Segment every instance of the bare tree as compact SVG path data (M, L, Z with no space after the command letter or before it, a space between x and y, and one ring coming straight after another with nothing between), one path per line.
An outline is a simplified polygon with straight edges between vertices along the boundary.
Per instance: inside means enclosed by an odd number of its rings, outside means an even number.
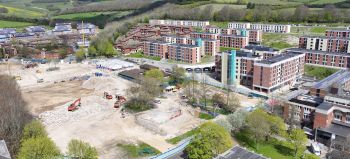
M298 21L305 21L309 13L309 8L307 6L303 5L299 5L295 10L294 15L295 20Z
M26 123L30 122L32 117L28 111L26 102L22 98L20 89L17 84L15 80L11 77L6 75L0 75L0 139L4 139L7 142L10 153L14 156L18 151L22 134L23 129Z

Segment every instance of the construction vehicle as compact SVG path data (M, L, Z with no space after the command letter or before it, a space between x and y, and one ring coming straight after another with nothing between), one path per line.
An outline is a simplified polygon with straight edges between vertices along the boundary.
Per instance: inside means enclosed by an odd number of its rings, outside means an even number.
M68 107L68 111L74 111L78 109L79 109L79 108L81 105L81 98L80 98L76 100Z
M117 95L116 98L117 100L114 104L114 108L120 108L120 106L126 102L126 98L123 96Z
M39 79L37 79L37 83L43 83L45 81L41 78Z
M22 80L21 76L14 76L15 80Z
M104 98L109 99L109 100L113 98L114 97L107 92L104 92Z

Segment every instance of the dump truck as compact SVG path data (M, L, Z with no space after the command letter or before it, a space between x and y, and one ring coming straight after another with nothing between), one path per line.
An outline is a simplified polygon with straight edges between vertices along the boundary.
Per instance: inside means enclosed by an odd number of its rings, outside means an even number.
M126 102L126 98L123 96L118 96L120 95L116 96L117 101L114 103L114 108L120 108L122 104L124 104Z
M114 97L107 92L104 92L104 98L108 99L112 99Z
M81 98L80 98L76 100L71 104L70 105L68 108L68 111L74 111L78 109L79 109L79 108L81 105Z

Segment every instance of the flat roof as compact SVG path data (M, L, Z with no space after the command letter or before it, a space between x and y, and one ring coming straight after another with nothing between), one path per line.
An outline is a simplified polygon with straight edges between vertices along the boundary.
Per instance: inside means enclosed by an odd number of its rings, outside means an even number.
M224 154L218 156L216 159L267 159L267 158L261 155L245 149L239 146L235 146Z
M195 45L183 44L179 44L173 43L169 45L171 46L175 46L184 47L188 47L192 48L199 47Z
M349 80L350 80L350 71L346 70L340 70L335 73L316 83L313 87L317 89L326 89L330 87L332 85L336 83L338 85L343 83Z
M285 51L290 52L294 52L309 53L314 53L328 55L334 55L341 56L350 57L350 54L344 53L335 52L331 52L316 50L312 50L297 48L290 48Z
M232 34L220 34L220 36L229 37L248 37L246 36L238 35Z
M319 36L301 36L301 38L314 38L329 39L336 39L349 40L349 38L339 37L333 37Z
M320 109L326 111L330 110L333 106L332 104L327 102L324 102L320 104L317 108L318 109Z
M344 32L350 32L350 30L345 30L336 29L332 30L325 30L328 31L334 31L341 32L339 31Z
M322 98L314 96L306 95L299 95L289 100L291 102L305 105L317 108L321 105L323 101Z
M292 52L288 52L285 54L277 55L267 59L257 62L258 63L269 64L273 64L287 59L300 55L301 53Z
M253 54L252 52L248 52L241 50L236 50L236 57L243 57L256 58L261 57L261 56ZM231 54L231 51L229 50L228 51L220 52L223 53Z

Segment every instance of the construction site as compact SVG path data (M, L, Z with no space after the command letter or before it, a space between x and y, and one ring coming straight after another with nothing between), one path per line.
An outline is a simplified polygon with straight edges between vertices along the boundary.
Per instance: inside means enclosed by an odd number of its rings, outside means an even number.
M16 79L22 91L23 97L27 103L30 112L44 124L49 135L62 152L66 152L68 143L72 139L79 139L89 143L98 149L100 158L125 158L125 153L115 145L122 143L133 143L144 142L162 152L164 152L173 146L165 140L180 135L198 126L204 121L195 116L195 109L188 106L181 105L179 92L167 92L163 95L167 98L156 99L159 101L154 109L140 113L130 114L122 110L122 106L128 98L126 90L135 83L116 75L122 71L134 69L139 69L139 66L120 60L112 60L110 61L102 60L100 61L92 61L81 63L69 63L61 62L57 63L35 64L29 64L17 61L12 61L0 64L0 74L9 74ZM111 65L111 69L107 68Z

